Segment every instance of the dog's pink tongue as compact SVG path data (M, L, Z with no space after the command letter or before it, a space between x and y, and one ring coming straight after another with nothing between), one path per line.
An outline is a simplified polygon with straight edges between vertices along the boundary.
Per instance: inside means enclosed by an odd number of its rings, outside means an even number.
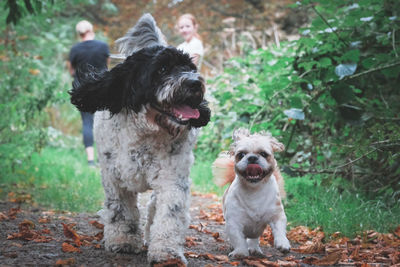
M200 113L199 113L198 109L194 109L186 105L182 105L184 106L173 107L175 108L173 109L176 116L179 117L187 119L192 119L192 118L196 119L200 117Z
M262 168L257 164L249 164L246 169L246 172L247 176L260 176L262 173Z

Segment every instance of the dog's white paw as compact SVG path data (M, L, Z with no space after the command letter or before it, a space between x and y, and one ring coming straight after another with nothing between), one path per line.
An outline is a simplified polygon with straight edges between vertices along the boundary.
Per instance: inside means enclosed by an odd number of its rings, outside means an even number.
M128 234L123 234L115 236L106 238L105 240L105 249L108 251L118 253L132 253L137 254L143 251L144 249L144 245L143 247L141 236L132 235Z
M231 258L237 259L244 258L249 256L249 251L246 249L234 249L228 256Z
M124 244L112 244L106 245L106 250L116 253L131 253L136 254L140 253L143 249L142 250L142 246L138 247L135 245L127 243L122 243Z
M285 237L287 236L281 236L283 237L278 237L274 239L274 244L275 248L284 253L285 253L289 252L291 247L290 244L289 240Z
M249 253L251 256L260 257L265 257L265 256L260 247L255 247L257 248L249 248Z
M148 259L152 266L158 263L169 263L173 265L161 265L164 266L183 266L187 265L187 261L183 253L175 251L170 248L165 247L161 249L156 248L150 244L147 255ZM181 261L183 265L179 265ZM175 263L173 264L171 262Z

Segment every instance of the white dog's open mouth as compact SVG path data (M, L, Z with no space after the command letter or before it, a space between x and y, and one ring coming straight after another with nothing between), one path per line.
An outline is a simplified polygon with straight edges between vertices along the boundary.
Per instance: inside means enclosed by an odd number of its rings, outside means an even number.
M264 178L266 176L266 172L262 169L260 165L256 164L248 164L246 169L244 177L249 181L252 182L257 182Z
M185 125L188 124L190 119L197 119L200 117L200 113L198 109L196 109L184 104L183 105L179 105L167 108L162 108L158 105L152 104L151 106L159 112L165 115L167 115L170 119L179 124Z

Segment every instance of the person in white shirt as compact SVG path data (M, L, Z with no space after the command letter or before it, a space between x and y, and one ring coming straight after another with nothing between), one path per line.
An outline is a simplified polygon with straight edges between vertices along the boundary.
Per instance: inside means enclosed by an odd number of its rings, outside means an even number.
M200 35L197 32L198 28L198 24L195 18L192 14L185 14L180 16L178 20L177 27L180 34L184 39L185 41L179 45L178 45L177 49L181 50L184 52L189 54L193 62L197 67L200 70L203 57L204 53L204 50Z

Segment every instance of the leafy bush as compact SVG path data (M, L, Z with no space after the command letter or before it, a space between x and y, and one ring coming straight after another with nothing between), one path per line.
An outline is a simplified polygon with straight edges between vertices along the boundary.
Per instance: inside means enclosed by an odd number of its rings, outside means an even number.
M10 25L2 24L6 21L4 12L0 17L0 30L5 33L4 46L0 47L0 97L1 101L0 113L4 115L0 121L0 159L4 168L8 168L22 161L45 144L46 138L47 117L44 111L46 107L53 103L66 101L69 84L68 72L64 69L65 55L74 39L70 24L65 21L54 20L54 10L60 6L43 6L42 14L35 16L27 16L16 25Z
M297 6L314 10L315 15L309 27L300 29L301 38L294 42L283 44L280 49L272 47L248 53L245 57L234 59L227 63L224 73L211 81L210 90L215 102L213 121L203 132L198 145L198 153L215 154L229 146L232 130L237 127L244 126L256 131L263 129L268 130L286 144L286 151L279 161L291 165L290 174L323 173L328 181L336 176L346 177L354 185L362 188L371 195L383 194L400 199L400 119L398 115L400 110L399 78L400 66L398 43L399 18L400 6L394 1L366 0L350 2L321 0L298 2Z

